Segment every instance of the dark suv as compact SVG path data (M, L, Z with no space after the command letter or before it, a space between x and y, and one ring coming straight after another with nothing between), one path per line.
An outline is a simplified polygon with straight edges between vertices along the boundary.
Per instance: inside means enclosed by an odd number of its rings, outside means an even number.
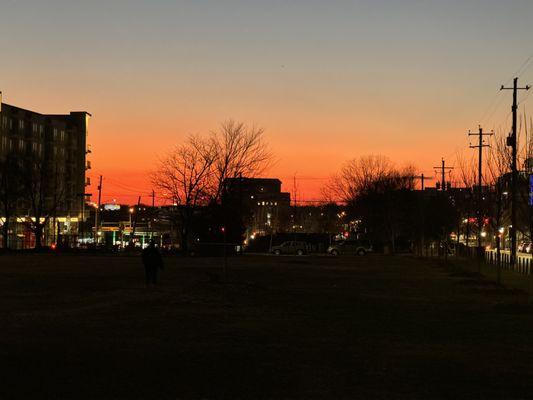
M372 246L369 241L365 240L348 240L340 242L331 245L327 250L328 254L336 256L343 254L360 255L364 255L369 252L373 252Z
M272 253L277 255L286 254L292 254L301 255L306 254L307 250L307 246L305 242L301 241L287 241L278 246L273 246L271 250Z

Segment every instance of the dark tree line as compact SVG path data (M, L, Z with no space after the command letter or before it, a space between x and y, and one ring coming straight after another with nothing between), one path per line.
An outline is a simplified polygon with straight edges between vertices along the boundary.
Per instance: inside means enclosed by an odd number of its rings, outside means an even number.
M35 249L42 249L45 229L51 219L55 217L60 208L65 205L65 195L63 173L59 159L48 163L41 157L33 153L9 152L0 162L0 212L3 218L2 232L3 240L2 247L5 249L9 248L9 240L10 232L15 226L15 221L22 218L26 227L35 235Z
M332 177L324 190L328 197L336 197L347 203L348 217L353 220L358 220L358 234L369 239L378 247L387 247L394 253L401 247L420 251L432 241L445 241L453 230L457 217L457 212L450 197L446 193L415 191L415 169L411 165L399 169L387 158L380 156L367 156L347 162L338 174Z

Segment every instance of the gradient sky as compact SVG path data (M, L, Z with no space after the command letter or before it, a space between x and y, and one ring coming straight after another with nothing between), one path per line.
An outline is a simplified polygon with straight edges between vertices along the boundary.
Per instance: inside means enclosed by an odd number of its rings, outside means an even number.
M7 103L45 113L59 113L83 109L93 114L90 136L93 183L99 173L104 175L104 201L134 202L139 191L144 194L152 189L146 174L160 156L191 133L207 132L229 117L263 127L278 161L268 175L281 178L287 191L292 191L296 173L299 199L317 199L323 179L340 168L344 161L365 154L385 154L399 164L411 162L431 177L442 156L454 164L457 151L469 154L466 132L482 123L486 129L509 129L510 92L498 94L499 84L506 83L533 53L532 0L367 0L355 1L201 0L187 1L91 0L0 0L0 88ZM521 83L533 83L533 66L520 73Z

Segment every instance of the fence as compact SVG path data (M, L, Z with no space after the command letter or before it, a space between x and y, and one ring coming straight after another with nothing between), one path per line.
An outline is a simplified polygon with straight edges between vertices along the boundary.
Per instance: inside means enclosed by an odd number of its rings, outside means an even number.
M510 262L510 251L506 250L500 250L500 258L502 269L511 270L520 274L527 275L531 275L533 271L533 256L529 254L517 254L517 258L514 267L511 267ZM497 254L496 250L490 249L485 251L485 259L488 264L496 266L497 264Z

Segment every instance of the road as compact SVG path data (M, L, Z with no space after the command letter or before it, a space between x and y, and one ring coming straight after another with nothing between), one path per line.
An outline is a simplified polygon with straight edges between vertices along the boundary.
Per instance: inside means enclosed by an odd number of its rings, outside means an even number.
M158 288L146 289L138 257L28 255L24 256L0 256L0 349L1 399L63 398L68 399L153 399L371 398L453 398L533 398L533 310L523 293L497 286L472 275L408 257L367 256L363 257L297 257L249 256L229 258L229 283L221 284L223 259L211 258L168 258Z

